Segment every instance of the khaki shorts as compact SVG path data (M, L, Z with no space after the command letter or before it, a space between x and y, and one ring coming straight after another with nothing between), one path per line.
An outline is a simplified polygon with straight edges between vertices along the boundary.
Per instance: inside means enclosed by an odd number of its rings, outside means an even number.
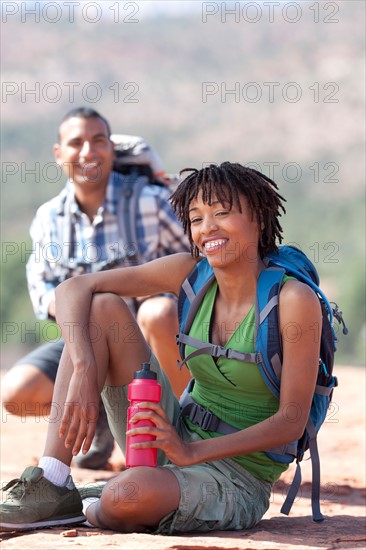
M181 494L179 508L163 518L154 533L169 534L194 531L206 532L214 530L240 530L254 527L261 519L269 506L271 484L256 478L231 459L227 459L185 467L178 467L168 462L164 454L158 454L158 465L171 469L178 481ZM125 452L125 437L128 402L127 395L127 386L119 387L105 386L102 395L111 430L123 453ZM152 370L157 372L159 381L162 385L162 399L161 404L184 441L193 441L201 439L196 433L190 431L179 414L179 404L173 393L169 382L165 374L161 369L156 358L152 354L150 362Z

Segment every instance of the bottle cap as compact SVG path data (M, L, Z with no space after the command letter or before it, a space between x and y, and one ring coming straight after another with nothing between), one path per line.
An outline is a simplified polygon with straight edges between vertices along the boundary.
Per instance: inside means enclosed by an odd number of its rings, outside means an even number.
M155 371L150 370L150 364L148 363L142 363L141 366L141 370L135 372L134 377L134 379L151 379L155 380L157 379L157 375Z

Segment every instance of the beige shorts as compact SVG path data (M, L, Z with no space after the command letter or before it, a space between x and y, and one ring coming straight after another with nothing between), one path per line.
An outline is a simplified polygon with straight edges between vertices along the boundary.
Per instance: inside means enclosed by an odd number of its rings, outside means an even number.
M256 478L232 460L227 459L185 467L178 467L168 462L164 454L159 451L158 464L171 470L177 478L181 492L179 507L162 519L154 533L170 534L194 531L206 532L214 530L239 530L251 528L259 522L269 507L271 484ZM102 396L111 430L123 453L125 452L125 437L128 402L127 395L127 386L119 387L105 386ZM150 362L152 370L157 372L158 380L162 386L162 399L161 404L184 441L193 441L201 438L195 433L190 431L179 415L179 404L173 393L169 382L165 374L161 369L156 358L152 354Z

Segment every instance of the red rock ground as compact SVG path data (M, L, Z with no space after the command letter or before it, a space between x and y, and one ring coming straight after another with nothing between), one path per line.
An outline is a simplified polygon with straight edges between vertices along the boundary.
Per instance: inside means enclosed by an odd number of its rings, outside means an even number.
M303 480L300 496L295 504L289 517L280 514L285 486L292 478L294 466L284 475L274 489L270 509L256 528L247 531L233 532L213 532L206 535L194 534L167 537L142 534L124 534L78 527L70 537L63 536L64 529L51 529L22 533L0 533L2 550L18 549L48 549L62 550L69 548L105 549L110 548L148 550L187 550L210 549L243 550L248 549L275 550L346 549L366 547L365 494L365 370L357 367L337 367L336 372L339 382L326 422L319 435L322 470L322 485L321 500L322 510L327 519L321 524L314 523L311 518L310 491L310 462L303 462ZM1 423L1 485L20 474L25 466L36 463L42 453L48 418L25 418L10 416L3 409ZM96 480L105 480L114 475L113 471L93 471L73 469L74 480L82 484ZM122 456L116 448L111 461L115 469L120 466Z

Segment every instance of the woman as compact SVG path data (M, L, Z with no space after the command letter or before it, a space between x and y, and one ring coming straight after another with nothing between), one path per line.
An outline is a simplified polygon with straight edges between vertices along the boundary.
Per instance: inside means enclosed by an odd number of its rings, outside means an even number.
M97 526L125 532L144 531L167 533L250 528L259 521L268 508L272 484L287 466L272 461L263 451L295 440L302 435L310 409L318 368L319 338L314 338L314 326L321 327L321 313L318 299L310 288L297 280L286 277L281 291L279 309L281 334L291 322L300 328L302 337L298 339L283 339L283 361L280 402L274 398L263 381L257 366L229 359L201 355L187 362L196 381L192 394L194 400L219 414L220 406L240 429L228 435L205 432L185 418L178 420L178 405L166 379L120 296L140 296L166 292L178 295L183 282L199 260L204 256L214 270L216 280L207 291L190 331L191 335L223 346L227 344L242 352L253 352L253 338L242 338L252 324L257 280L264 267L263 258L281 242L280 214L285 211L275 183L258 172L234 163L225 163L191 171L172 196L172 204L191 241L191 254L177 254L140 266L76 277L63 283L56 291L57 316L66 344L53 401L66 404L59 430L56 424L50 426L45 455L68 465L72 456L89 449L95 431L96 415L92 403L97 403L101 389L113 434L123 450L127 402L125 389L142 362L150 362L163 386L162 404L143 404L151 410L136 413L132 422L147 418L153 421L155 427L130 429L129 436L143 432L157 436L154 442L135 444L136 448L150 446L162 449L169 462L157 468L135 467L125 471L106 484L99 500L88 507L86 514L89 522ZM288 414L295 397L297 411L304 413L291 418Z

